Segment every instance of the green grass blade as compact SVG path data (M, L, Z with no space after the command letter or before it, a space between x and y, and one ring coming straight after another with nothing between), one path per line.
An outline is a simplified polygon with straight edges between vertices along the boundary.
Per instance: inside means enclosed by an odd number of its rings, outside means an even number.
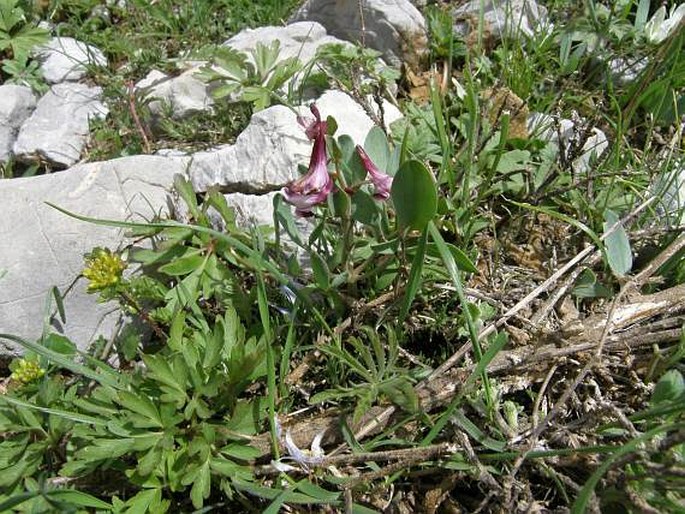
M0 333L0 339L6 339L20 345L26 349L46 358L51 362L63 368L95 381L103 385L107 385L119 389L121 389L117 375L113 370L100 369L105 373L98 373L91 369L73 361L72 357L56 352L37 343L29 341L13 335Z
M258 306L266 344L267 370L267 396L272 448L275 460L279 458L279 446L277 429L276 424L276 404L277 400L276 377L276 371L273 344L274 340L272 333L268 303L264 279L261 273L257 272L257 281Z
M488 365L492 360L506 344L507 338L501 334L492 342L483 356L462 386L460 391L452 400L447 408L436 422L426 437L421 442L421 446L426 446L432 443L455 413L463 398L467 393L472 385L479 376L483 376Z
M638 450L642 444L662 433L670 431L681 430L685 428L685 423L679 423L677 424L659 426L646 432L640 436L617 448L615 452L602 463L587 481L579 493L574 503L571 508L571 514L583 514L586 510L596 486L599 482L602 476L607 472L614 462L624 455Z
M80 423L101 426L106 426L107 422L99 418L78 413L57 409L38 406L20 399L5 395L0 395L0 402L4 401L5 402L16 406L30 409L57 416L62 418Z
M406 318L416 295L421 285L421 279L425 256L426 247L428 232L428 227L423 231L418 243L410 272L404 297L399 316L399 322L402 323Z

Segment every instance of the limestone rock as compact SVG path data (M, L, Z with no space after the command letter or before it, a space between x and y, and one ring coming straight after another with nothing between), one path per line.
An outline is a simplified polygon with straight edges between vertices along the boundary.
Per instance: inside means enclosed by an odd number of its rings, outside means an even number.
M196 191L205 191L212 185L227 186L237 192L263 192L277 189L298 176L298 164L307 165L311 151L311 145L297 121L297 114L285 106L273 106L255 114L246 129L238 137L234 145L229 145L213 150L194 153L188 174ZM329 91L316 100L316 104L324 118L329 115L333 116L339 125L337 135L347 134L357 143L362 144L373 123L359 104L342 91ZM402 116L395 107L388 103L384 108L386 116L386 125ZM300 112L309 116L307 107L301 107Z
M107 60L101 50L94 46L86 44L70 37L56 37L37 51L37 58L42 61L40 69L45 80L50 84L54 84L66 81L78 81L84 77L89 66L107 66Z
M549 25L546 7L537 4L534 0L472 0L452 11L455 21L454 30L466 38L477 29L481 14L485 24L483 28L484 33L497 40L504 38L513 39L518 39L522 36L531 37L538 31L547 29Z
M366 0L361 3L363 9L360 14L360 3L347 0L307 0L301 8L292 16L291 21L315 21L321 23L326 29L328 33L354 43L358 42L381 52L385 60L392 65L400 66L404 61L412 65L425 53L427 46L426 24L422 15L414 5L407 0Z
M14 154L21 160L28 161L43 159L54 165L65 167L71 166L78 161L89 136L89 119L106 117L107 109L100 100L102 88L75 83L55 84L38 102L35 110L21 128L13 149Z
M207 84L194 76L198 70L196 66L175 77L169 77L163 73L156 70L151 71L147 76L136 84L136 90L143 93L145 97L150 98L149 108L154 117L158 117L163 114L165 103L170 107L173 119L182 119L194 113L210 111L214 102L209 93Z
M64 172L32 177L0 181L0 203L3 207L3 215L0 221L0 241L9 242L0 253L0 274L5 273L0 280L0 325L2 331L32 340L39 336L43 326L45 298L50 288L55 285L64 294L83 269L83 255L96 246L116 249L126 243L121 229L101 226L79 221L69 217L44 203L51 202L72 212L97 218L117 220L140 220L166 210L166 197L175 173L183 173L188 159L136 156L105 162L81 165ZM81 278L65 296L66 323L59 329L83 350L99 335L113 337L119 314L113 304L97 304L95 295L87 294L85 280ZM21 350L0 339L0 354L18 354Z
M4 162L8 160L11 155L12 147L15 141L19 129L21 125L30 115L36 105L36 98L31 89L25 86L13 85L0 85L0 162Z
M284 27L270 26L253 29L245 29L222 44L241 52L247 53L250 60L252 60L249 50L256 48L258 43L269 45L274 41L280 41L278 62L293 57L297 58L303 63L310 61L316 54L317 49L322 45L332 43L345 44L349 43L327 34L326 29L319 23L308 21L290 23Z
M240 193L233 193L225 195L228 205L235 209L236 215L236 223L240 226L247 228L252 225L257 226L265 225L269 226L273 226L273 203L276 192L273 192L262 195L252 195Z
M563 152L566 157L572 152L577 155L571 163L574 174L585 174L590 171L594 163L606 150L609 145L607 138L603 131L595 127L591 127L586 135L586 129L579 126L586 121L579 118L576 122L566 119L558 120L548 114L534 113L529 116L528 127L529 132L539 139L554 144L557 152ZM580 147L580 152L574 149Z

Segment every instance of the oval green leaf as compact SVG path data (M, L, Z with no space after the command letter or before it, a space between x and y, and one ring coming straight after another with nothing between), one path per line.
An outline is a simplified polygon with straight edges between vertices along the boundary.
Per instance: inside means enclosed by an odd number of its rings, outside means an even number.
M374 126L367 135L364 142L364 149L376 166L383 172L387 172L388 164L390 157L390 149L388 144L387 137L383 130L379 126Z
M606 234L614 225L619 224L613 232L606 237L605 244L608 263L612 271L619 276L623 276L631 270L632 266L632 253L628 236L616 213L608 209L604 214L604 230Z
M402 165L394 178L391 190L391 194L400 227L421 230L434 218L437 212L437 190L435 180L432 174L423 163L415 160L409 160Z

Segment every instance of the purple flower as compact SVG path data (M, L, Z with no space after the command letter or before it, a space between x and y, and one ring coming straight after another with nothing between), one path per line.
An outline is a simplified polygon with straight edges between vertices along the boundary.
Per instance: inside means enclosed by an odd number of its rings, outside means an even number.
M375 189L374 197L380 200L387 200L390 195L390 190L392 185L393 177L379 170L361 146L357 145L356 150L362 161L363 165L369 176L369 178Z
M327 125L325 121L321 121L321 116L316 106L312 105L311 110L316 119L308 121L298 116L298 122L303 126L308 137L314 140L314 144L307 174L285 186L281 191L286 201L296 207L296 215L301 216L312 216L312 207L325 201L334 187L333 181L328 171L327 166L326 139Z

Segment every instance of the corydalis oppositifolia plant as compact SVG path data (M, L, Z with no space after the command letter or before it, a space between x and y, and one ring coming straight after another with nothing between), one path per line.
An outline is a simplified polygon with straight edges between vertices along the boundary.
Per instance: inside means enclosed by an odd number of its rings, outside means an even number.
M390 192L393 180L393 177L379 170L362 147L357 144L356 150L362 162L364 168L369 175L369 179L375 188L374 197L380 200L387 200L390 196Z
M326 143L327 123L322 120L317 107L313 104L310 108L316 119L307 121L302 118L298 117L298 122L303 126L308 137L314 141L313 149L307 173L299 179L290 183L281 190L287 202L295 206L297 216L312 216L312 207L325 201L335 186L327 168L327 158Z

